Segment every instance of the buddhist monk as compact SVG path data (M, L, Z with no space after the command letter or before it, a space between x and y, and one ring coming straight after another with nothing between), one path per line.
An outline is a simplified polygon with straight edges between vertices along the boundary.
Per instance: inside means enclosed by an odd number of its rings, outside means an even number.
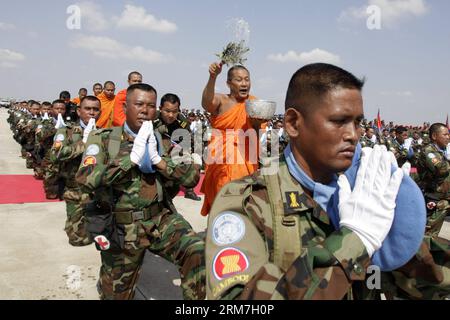
M94 94L96 97L102 93L103 89L103 88L102 84L98 83L95 83L93 87L93 90Z
M78 96L71 100L71 102L78 106L80 105L82 99L87 96L87 89L85 88L80 88L78 92Z
M115 84L111 81L106 81L103 87L103 92L97 96L101 103L101 115L96 124L98 128L110 128L112 125L113 111L115 100Z
M115 126L121 126L124 124L126 117L124 112L123 105L126 101L126 99L127 89L123 89L116 95L114 108L113 113L113 120L112 125ZM143 79L142 75L138 72L136 71L132 71L128 76L128 85L130 86L134 84L141 83L142 83Z
M251 84L249 70L240 64L229 69L227 77L227 85L230 90L230 94L215 93L215 88L217 76L222 72L222 63L212 63L209 68L209 79L203 92L202 99L202 106L207 112L211 113L211 125L215 132L212 136L208 146L208 157L206 161L205 176L201 190L206 195L201 212L204 217L209 213L212 204L216 195L224 185L232 180L238 179L251 174L258 169L257 159L252 161L249 156L257 154L256 150L250 151L246 140L245 154L237 147L243 143L237 133L241 129L244 133L249 129L253 129L258 130L264 121L257 121L248 117L245 108L245 101L248 99L256 99L250 93ZM233 157L226 157L232 152Z

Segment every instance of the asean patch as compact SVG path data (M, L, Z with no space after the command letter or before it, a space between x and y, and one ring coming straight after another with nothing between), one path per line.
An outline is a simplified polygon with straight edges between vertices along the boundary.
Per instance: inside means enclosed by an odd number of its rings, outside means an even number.
M59 150L61 148L62 144L60 141L55 141L53 145L53 148L57 150Z
M438 163L440 161L436 158L434 158L430 160L432 161L431 162L434 164Z
M86 150L86 153L84 153L88 156L93 156L97 155L100 151L100 149L98 145L96 144L92 144L91 146L90 144Z
M55 136L55 141L57 141L61 142L65 140L65 136L62 134L57 134L59 135Z
M241 240L245 234L245 224L243 220L239 215L229 211L226 211L218 216L213 223L212 233L213 239L216 244L220 246L229 245L237 242Z
M235 274L243 272L248 269L249 265L248 259L244 253L239 250L235 248L225 248L218 253L215 257L213 263L213 272L216 279L221 280L230 277Z
M94 240L98 245L102 251L105 251L109 249L110 247L110 243L108 239L104 236L103 235L99 235L94 238Z
M95 165L97 161L95 157L93 156L88 156L84 158L83 162L83 166L85 167L91 165Z
M286 196L288 207L292 209L300 208L299 197L300 197L298 192L296 191L292 191L290 192L286 192Z

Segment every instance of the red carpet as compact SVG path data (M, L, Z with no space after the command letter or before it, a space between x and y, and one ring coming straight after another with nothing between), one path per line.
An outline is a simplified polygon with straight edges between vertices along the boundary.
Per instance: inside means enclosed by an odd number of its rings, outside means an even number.
M34 179L33 175L0 175L0 204L10 204L29 203L52 202L59 201L57 200L50 200L46 199L43 187L43 181ZM204 176L205 175L201 175L201 179L195 190L196 194L200 195L200 189ZM177 195L184 196L184 192L182 191Z

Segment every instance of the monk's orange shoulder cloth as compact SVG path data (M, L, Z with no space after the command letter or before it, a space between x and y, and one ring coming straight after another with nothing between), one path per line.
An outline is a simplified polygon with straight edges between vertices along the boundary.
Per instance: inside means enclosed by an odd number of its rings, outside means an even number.
M211 127L216 130L212 135L211 139L208 145L208 150L207 163L205 171L205 177L202 185L201 190L205 195L205 198L201 212L203 216L207 215L217 194L224 185L233 180L238 179L251 174L257 170L258 166L258 161L250 158L250 154L258 154L256 150L249 150L249 140L240 141L243 137L239 135L239 131L245 132L252 127L248 119L245 107L245 102L237 104L227 111L219 116L211 117ZM243 144L245 145L245 151L238 147ZM256 144L260 141L256 135ZM256 98L251 96L251 100Z
M101 113L99 119L98 119L96 124L98 128L110 128L112 124L112 118L115 100L115 98L109 100L103 92L97 96L101 103Z
M121 126L125 123L126 118L123 105L126 101L127 88L117 93L116 97L115 98L115 102L113 110L113 118L112 125L115 126Z

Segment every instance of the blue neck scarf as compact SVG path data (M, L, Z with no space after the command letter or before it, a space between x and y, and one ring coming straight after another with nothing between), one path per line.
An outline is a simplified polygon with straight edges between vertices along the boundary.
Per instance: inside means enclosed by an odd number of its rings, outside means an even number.
M304 171L298 164L292 152L291 148L289 143L284 152L288 169L290 173L300 184L313 193L313 198L326 212L327 210L328 204L332 196L335 192L337 187L337 175L334 175L331 182L326 185L313 181Z
M124 126L124 131L135 139L137 135L137 134L132 131L129 127L125 121Z
M83 130L85 129L87 125L85 124L84 123L81 119L80 121L80 125Z

